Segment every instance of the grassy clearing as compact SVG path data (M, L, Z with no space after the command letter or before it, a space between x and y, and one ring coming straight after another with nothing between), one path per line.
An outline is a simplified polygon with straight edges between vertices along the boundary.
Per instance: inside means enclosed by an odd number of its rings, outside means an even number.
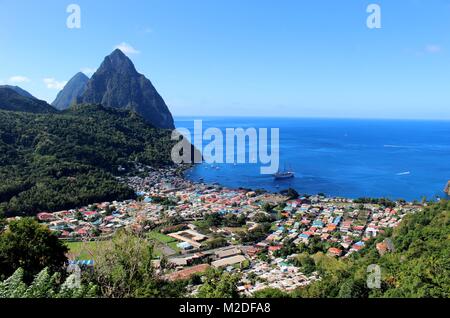
M176 240L175 242L171 242L167 244L170 248L177 252L179 252L182 250L177 246L178 242Z
M69 255L74 258L80 260L88 260L95 259L95 253L98 248L104 245L110 241L93 241L89 242L67 242L66 245L68 246L69 250Z
M177 240L171 237L155 231L152 231L148 233L148 238L152 240L155 240L161 243L167 244L175 241Z
M171 237L155 231L152 231L148 233L148 238L159 243L166 245L175 251L179 253L180 249L177 245L179 241Z

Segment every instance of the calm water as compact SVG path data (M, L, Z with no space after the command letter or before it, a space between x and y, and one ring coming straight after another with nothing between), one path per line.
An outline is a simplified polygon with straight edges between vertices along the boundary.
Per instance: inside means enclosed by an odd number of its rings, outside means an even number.
M247 127L280 128L280 158L281 166L287 165L295 171L296 177L290 180L276 181L270 176L261 175L259 170L260 166L252 164L219 164L217 168L208 164L198 165L186 175L196 182L201 178L208 183L218 183L230 187L263 188L270 191L278 191L290 187L295 188L298 192L311 194L324 193L328 195L354 198L363 196L376 197L403 198L409 200L420 199L424 196L431 198L437 195L444 196L443 190L450 177L450 121L352 120L322 119L216 118L203 118L203 128L216 127L221 129ZM193 118L181 118L176 119L176 126L193 129Z

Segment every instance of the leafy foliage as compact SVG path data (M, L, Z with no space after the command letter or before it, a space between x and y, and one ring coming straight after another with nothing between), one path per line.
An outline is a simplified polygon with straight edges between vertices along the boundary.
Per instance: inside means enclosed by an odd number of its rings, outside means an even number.
M294 264L302 269L302 272L308 275L312 274L316 269L314 260L310 255L306 253L304 253L297 255L297 256L294 260Z
M36 275L32 283L28 286L24 280L24 272L22 268L18 268L11 276L2 282L0 282L0 298L90 298L96 296L96 288L93 284L83 285L74 283L76 280L76 274L70 275L61 285L59 282L61 277L59 273L57 273L50 275L48 268L44 268L41 272Z
M5 231L0 234L0 278L4 279L15 272L19 268L23 269L25 281L28 281L41 270L46 267L53 272L57 272L61 270L67 260L65 254L68 251L66 246L46 227L31 218L25 218L20 220L11 222Z
M96 261L93 274L87 279L94 282L99 288L102 297L115 298L165 297L181 297L185 292L183 284L166 282L159 277L155 271L152 262L154 258L153 251L153 245L146 240L126 231L119 231L111 241L98 248L96 252Z
M256 243L262 240L267 236L270 231L271 225L271 223L263 223L259 224L254 228L250 230L243 231L238 233L238 235L242 243Z
M294 200L294 199L298 199L299 195L299 194L296 190L292 188L288 188L288 189L280 191L281 194L286 195L289 199Z
M284 292L279 289L273 288L267 288L257 291L253 294L253 298L265 299L272 298L290 298L290 297L289 293Z
M359 198L354 200L355 203L368 204L378 204L387 207L394 208L396 205L396 203L386 198L369 198L365 197L363 198ZM400 199L400 201L404 202L404 200Z
M199 289L197 296L200 298L238 298L239 296L237 289L237 284L240 279L238 275L220 271L220 270L210 268L207 271L204 278L204 283Z

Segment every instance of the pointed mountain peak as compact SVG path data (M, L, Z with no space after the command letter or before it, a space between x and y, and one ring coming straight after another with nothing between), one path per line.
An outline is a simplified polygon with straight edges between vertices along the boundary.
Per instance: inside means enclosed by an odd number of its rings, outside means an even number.
M62 110L69 108L72 104L76 103L78 98L85 92L87 83L89 79L84 73L80 72L73 76L65 86L58 94L55 100L51 105L57 108L57 109Z
M117 48L108 56L112 57L116 57L125 58L129 58L118 48Z
M99 68L93 75L87 84L86 90L83 95L78 101L78 103L93 104L99 104L109 107L128 109L134 111L143 117L149 123L155 127L173 129L174 127L174 120L167 106L162 98L148 79L143 75L138 73L130 59L129 59L121 50L117 49L106 57Z
M118 71L121 72L130 72L137 73L137 72L132 61L119 49L115 49L111 54L106 57L104 61L100 67L100 70L107 68L105 69L113 68Z
M71 80L84 80L88 81L89 79L89 77L85 74L82 72L77 72L79 73L75 74Z

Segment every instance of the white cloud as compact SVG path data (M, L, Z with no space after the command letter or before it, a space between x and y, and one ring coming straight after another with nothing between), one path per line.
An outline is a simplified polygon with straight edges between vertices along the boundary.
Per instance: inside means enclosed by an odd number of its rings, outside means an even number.
M140 52L140 51L136 49L129 44L125 42L123 42L113 48L118 49L120 49L123 53L128 54L139 54Z
M63 81L61 82L57 81L53 78L44 78L43 80L47 87L47 88L51 89L55 89L60 90L64 88L64 87L67 83L67 81Z
M442 51L442 47L438 45L432 44L430 44L425 47L425 51L428 53L434 54L436 53L440 53Z
M8 79L8 82L11 83L15 84L19 83L23 83L30 82L30 79L24 76L16 75L17 76L13 76Z
M96 69L87 67L83 68L82 67L81 72L82 72L88 76L89 77L93 75L95 73Z

